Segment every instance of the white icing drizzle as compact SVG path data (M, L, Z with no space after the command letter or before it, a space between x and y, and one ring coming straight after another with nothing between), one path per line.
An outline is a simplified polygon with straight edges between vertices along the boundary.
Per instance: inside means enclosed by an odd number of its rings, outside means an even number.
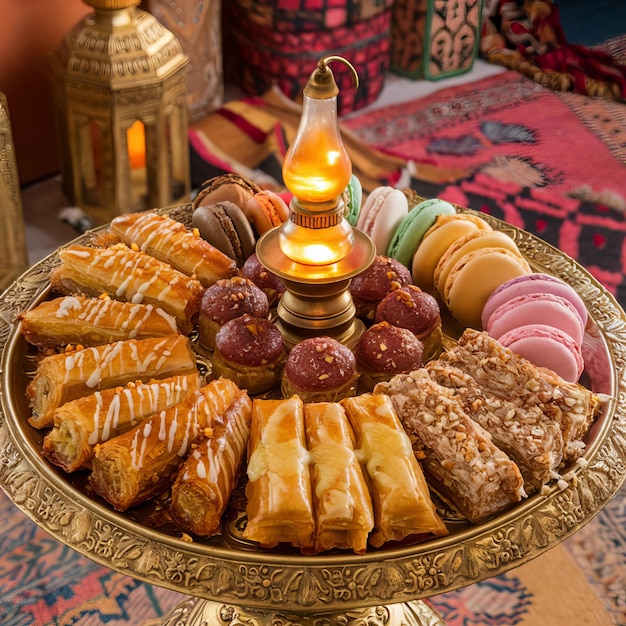
M98 390L93 394L96 404L93 416L93 428L88 437L88 444L93 445L99 442L107 441L119 426L120 418L122 414L128 415L128 421L132 426L137 420L137 413L144 416L156 413L160 406L168 407L182 400L185 396L189 388L187 376L177 376L167 381L157 381L145 384L139 384L133 388L127 387L116 389L108 404L104 420L101 425L101 419L104 408L104 401L102 393Z
M357 461L354 451L342 443L330 440L318 443L310 452L314 471L316 497L322 508L320 512L320 521L333 519L352 520L354 504L350 489L351 477L351 470Z
M157 296L157 300L163 301L172 288L185 275L179 274L169 274L166 280L162 275L162 271L169 266L143 253L137 253L129 248L117 247L111 247L100 251L100 255L95 257L91 265L95 270L97 265L100 265L100 258L104 257L104 261L101 265L104 269L109 270L114 267L120 268L112 272L108 272L110 283L117 286L115 293L116 297L122 298L135 304L141 303L147 290L154 284L162 283L161 290ZM144 270L150 266L150 278L146 281L147 274Z
M81 305L80 301L77 297L73 296L66 296L60 300L58 308L55 314L57 318L65 318L69 316L71 311L81 309Z
M99 391L94 392L94 397L96 401L96 408L94 414L93 421L94 427L92 431L89 435L88 440L89 445L95 445L99 440L99 433L100 429L99 427L100 417L102 409L103 404L102 395Z
M130 451L131 459L131 466L136 470L140 469L141 467L138 462L137 451L138 445L139 431L137 430L134 435L131 445Z
M207 470L201 455L196 449L193 456L196 461L196 472L198 477L202 479L207 479ZM210 455L208 458L211 459Z
M120 395L116 394L113 398L109 406L103 427L101 437L104 442L110 438L111 430L116 427L119 421L120 409Z
M404 489L409 485L418 492L419 488L416 482L416 478L412 470L410 460L413 454L411 444L406 433L384 423L376 422L363 422L361 426L361 447L356 451L357 459L366 466L367 471L371 478L391 491L400 488Z
M206 454L202 457L203 465L203 478L213 484L218 482L221 475L224 481L233 481L238 468L249 437L249 424L242 412L239 402L235 402L230 408L226 415L224 428L220 435L206 441Z
M158 439L163 442L167 437L166 422L166 412L164 409L159 415L159 428Z

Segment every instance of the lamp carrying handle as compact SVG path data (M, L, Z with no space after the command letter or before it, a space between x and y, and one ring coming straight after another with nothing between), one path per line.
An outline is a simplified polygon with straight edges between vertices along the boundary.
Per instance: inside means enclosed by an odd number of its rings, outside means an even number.
M346 65L351 72L353 79L354 88L357 89L359 85L359 77L357 72L353 65L343 57L336 55L329 55L320 59L315 70L311 75L303 91L304 95L311 98L320 99L324 99L331 98L339 94L339 90L332 72L328 64L333 61L337 61Z

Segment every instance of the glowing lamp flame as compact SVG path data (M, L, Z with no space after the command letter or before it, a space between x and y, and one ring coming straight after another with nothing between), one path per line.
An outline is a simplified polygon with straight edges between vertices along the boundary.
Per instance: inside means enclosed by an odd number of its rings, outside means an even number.
M306 265L327 265L339 261L348 255L355 243L351 225L342 217L343 207L340 197L350 181L352 170L351 161L340 134L337 112L337 96L339 91L327 62L334 60L342 61L352 70L356 88L358 84L358 74L344 58L331 56L321 60L309 79L304 91L303 110L297 133L286 154L283 166L283 178L286 186L293 195L290 219L280 228L279 245L283 253L291 260Z
M286 155L283 168L283 178L288 189L311 210L316 210L308 204L335 202L346 187L350 179L352 171L351 161L341 139L336 117L336 97L325 99L313 99L305 96L303 114L297 135ZM317 210L325 209L323 203Z

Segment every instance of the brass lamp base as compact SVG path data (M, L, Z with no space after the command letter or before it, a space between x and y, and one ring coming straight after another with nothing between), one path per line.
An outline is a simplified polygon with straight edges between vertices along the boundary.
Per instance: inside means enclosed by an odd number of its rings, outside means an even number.
M262 235L257 244L256 253L262 265L283 279L286 289L278 305L276 323L282 332L285 345L289 348L308 337L324 335L331 337L350 347L355 346L365 327L361 321L355 318L355 308L349 289L350 279L370 266L375 256L375 248L370 238L359 230L354 230L355 242L351 252L340 261L326 265L307 265L298 263L288 258L281 250L278 242L279 227Z
M160 626L200 626L209 624L213 626L356 626L364 624L371 626L445 626L445 623L439 615L423 601L417 601L355 609L340 613L319 613L314 615L257 609L244 609L240 607L191 597L177 606ZM151 622L143 626L157 626L158 622Z

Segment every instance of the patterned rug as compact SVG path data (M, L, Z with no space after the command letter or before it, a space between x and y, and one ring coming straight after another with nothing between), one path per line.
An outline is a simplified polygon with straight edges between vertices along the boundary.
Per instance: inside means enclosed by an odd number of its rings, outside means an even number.
M410 186L424 197L439 197L488 213L535 234L580 262L622 302L626 303L624 234L626 230L626 105L570 93L555 93L514 72L507 72L468 85L446 89L426 98L347 119L343 124L365 143L407 163L411 178Z

